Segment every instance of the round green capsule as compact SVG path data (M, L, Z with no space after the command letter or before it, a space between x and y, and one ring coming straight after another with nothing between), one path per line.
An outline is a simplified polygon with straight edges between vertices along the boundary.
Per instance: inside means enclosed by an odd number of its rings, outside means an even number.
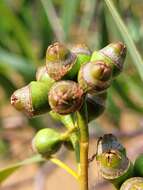
M139 177L143 177L143 154L140 154L136 159L134 165L134 175Z
M36 151L44 156L47 156L48 157L57 152L60 148L62 143L61 138L61 134L54 130L55 129L46 128L44 129L43 129L37 132L37 133L34 138L32 143L34 151L35 149Z

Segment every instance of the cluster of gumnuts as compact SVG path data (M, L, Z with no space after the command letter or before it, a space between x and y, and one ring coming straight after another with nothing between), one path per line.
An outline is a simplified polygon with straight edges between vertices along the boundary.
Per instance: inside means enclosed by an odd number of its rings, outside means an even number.
M31 117L35 116L52 111L58 114L63 115L71 114L77 111L82 107L83 103L86 103L87 107L88 115L88 120L89 122L97 117L102 114L105 108L105 103L107 94L107 90L110 86L112 81L116 77L121 73L126 54L126 48L124 44L120 42L110 44L98 51L91 52L87 46L83 44L79 44L69 49L64 45L58 42L49 46L46 53L46 64L38 69L36 75L36 81L32 81L26 86L14 92L11 97L11 103L17 110L24 111L27 115ZM33 146L36 151L44 156L49 157L53 154L57 152L63 143L64 143L70 140L65 138L65 133L60 133L55 130L51 128L44 128L46 129L39 130L35 136L33 142Z

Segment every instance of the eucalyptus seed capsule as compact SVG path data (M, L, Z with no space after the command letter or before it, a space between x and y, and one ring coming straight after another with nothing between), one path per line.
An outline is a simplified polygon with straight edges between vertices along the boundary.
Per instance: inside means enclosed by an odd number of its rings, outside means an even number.
M113 77L117 77L115 76L119 75L123 68L123 66L125 59L127 50L125 45L121 42L114 42L116 43L112 43L108 45L102 49L98 51L94 51L91 58L91 61L102 61L106 62L106 64L111 66L112 68L113 73Z
M136 159L134 165L134 172L135 176L142 177L143 177L143 154L140 154Z
M132 178L131 178L125 181L122 185L120 189L121 190L143 190L143 178L141 177L134 177Z
M36 80L38 81L45 82L50 85L51 85L55 82L48 74L46 66L42 66L38 68L36 74Z
M75 63L70 71L67 73L66 78L71 79L72 79L76 78L79 70L82 64L83 65L85 63L89 62L91 57L91 52L89 48L84 44L78 44L74 46L73 46L71 50L71 52L75 54L77 58Z
M61 134L56 131L56 130L48 128L44 128L46 129L40 129L42 130L38 131L34 138L32 142L33 149L37 152L43 155L44 156L48 157L55 153L60 149L62 142L61 138Z
M120 144L115 136L111 134L107 134L100 138L99 138L97 146L97 151L96 158L99 166L100 172L103 177L104 178L114 184L115 187L119 188L124 181L129 178L133 176L133 168L132 164L128 158L127 159L125 148Z
M120 142L118 142L117 138L112 134L105 134L104 136L99 138L97 144L97 156L107 152L111 150L111 149L114 150L115 150L122 153L122 154L126 155L126 150Z
M27 115L31 117L51 111L50 110L50 108L47 97L52 84L51 82L51 85L47 85L47 84L42 82L38 82L32 81L30 84L22 88L17 90L12 94L11 99L11 103L17 110L25 112Z
M71 81L58 81L60 82L56 82L51 88L49 92L49 103L50 105L52 110L60 114L68 114L76 111L79 110L83 102L83 91L78 84L78 83Z
M105 105L107 94L107 92L104 92L104 93L96 95L92 94L87 94L86 100L88 113L88 118L89 122L95 119L101 115L104 111L105 109Z
M84 93L88 92L89 93L93 93L98 94L103 92L109 87L111 82L112 72L111 68L108 66L102 61L95 61L93 62L89 62L85 64L80 68L78 76L78 81L81 88L83 89Z
M65 76L72 68L76 61L76 55L70 51L70 50L66 48L66 46L62 44L57 42L49 46L47 50L46 57L46 64L48 75L55 80L59 80Z

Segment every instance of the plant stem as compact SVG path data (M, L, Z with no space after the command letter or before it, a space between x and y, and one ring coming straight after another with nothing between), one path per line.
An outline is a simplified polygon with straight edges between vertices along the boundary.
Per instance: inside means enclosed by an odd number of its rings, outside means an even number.
M49 113L52 117L53 118L57 120L62 122L67 129L70 130L75 129L75 125L73 119L71 115L63 115L65 116L56 113L52 111L49 112ZM79 154L80 156L79 147L79 140L77 132L73 132L75 133L72 133L70 138L72 142L74 149L75 149L76 161L78 163L80 162L79 157L80 157Z
M87 113L86 106L85 103L79 112L77 112L77 118L78 126L80 130L80 169L79 173L80 185L80 190L88 190L88 151L89 137L88 130Z
M74 171L68 166L63 162L60 160L56 158L52 157L51 159L50 157L50 161L57 165L61 168L68 172L70 174L77 180L79 180L79 178L78 174Z
M66 140L70 137L72 133L76 131L76 127L73 128L69 129L67 131L61 135L61 140L65 141Z

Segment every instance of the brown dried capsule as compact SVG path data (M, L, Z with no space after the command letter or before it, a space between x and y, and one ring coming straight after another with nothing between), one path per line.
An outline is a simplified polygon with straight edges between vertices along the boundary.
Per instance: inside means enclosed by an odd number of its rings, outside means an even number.
M47 50L46 57L46 63L47 71L50 77L54 79L55 80L59 80L65 76L71 69L72 68L76 61L76 55L66 48L66 46L60 43L57 42L52 45L49 46Z
M83 65L80 69L78 76L78 81L81 88L83 89L84 93L88 92L89 93L93 93L97 94L101 93L107 89L110 85L111 80L110 80L112 75L112 71L109 65L108 67L103 61L95 61L93 62L89 62Z
M71 81L58 81L60 82L56 82L51 88L49 94L49 103L53 111L54 111L60 114L68 114L77 111L81 106L83 102L83 91L78 84L78 83Z

